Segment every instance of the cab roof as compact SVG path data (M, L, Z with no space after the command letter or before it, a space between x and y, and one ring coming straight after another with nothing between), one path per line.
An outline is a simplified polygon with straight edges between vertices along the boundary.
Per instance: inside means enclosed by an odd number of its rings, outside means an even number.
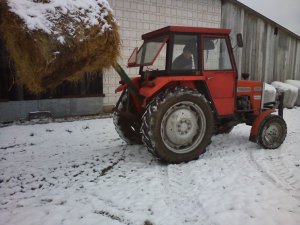
M224 34L228 35L231 31L230 29L216 28L212 28L196 27L176 26L168 26L163 28L147 33L142 35L142 40L147 39L159 36L170 33L171 32L181 33L185 33L212 34L217 34L224 35Z

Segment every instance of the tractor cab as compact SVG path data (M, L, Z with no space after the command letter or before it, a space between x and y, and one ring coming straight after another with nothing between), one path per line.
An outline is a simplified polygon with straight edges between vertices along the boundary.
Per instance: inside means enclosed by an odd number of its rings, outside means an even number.
M223 71L234 70L235 66L234 62L231 58L231 46L228 37L230 30L226 29L202 28L192 28L171 26L152 32L143 35L142 38L144 41L143 45L139 48L135 48L131 56L128 61L128 67L140 67L140 75L144 75L146 71L151 71L152 76L165 75L199 75L203 75L203 71Z
M210 144L212 135L229 133L235 125L242 123L252 126L249 139L265 148L273 149L279 147L285 139L286 133L286 125L281 115L274 115L276 104L272 103L266 106L263 102L263 81L238 80L238 74L229 35L230 29L170 26L142 35L144 42L141 47L135 49L128 61L128 67L139 67L139 76L130 79L119 65L115 68L121 78L120 85L115 92L122 92L114 110L114 123L121 138L130 144L145 144L149 152L165 161L173 163L186 162L195 159L204 152L206 147ZM243 45L241 35L237 35L237 44L240 48Z

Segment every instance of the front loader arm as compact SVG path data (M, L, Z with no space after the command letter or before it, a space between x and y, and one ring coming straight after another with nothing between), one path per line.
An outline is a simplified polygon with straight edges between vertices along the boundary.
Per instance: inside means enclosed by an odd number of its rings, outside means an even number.
M142 110L142 105L144 98L143 96L139 94L139 83L140 77L138 77L131 79L129 77L123 69L119 64L115 64L114 68L120 77L123 84L122 84L115 90L116 94L118 92L122 92L122 94L117 102L116 109L122 100L122 98L125 93L128 95L127 100L128 98L127 104L129 104L129 101L133 101L133 103L138 113L142 113L143 109ZM126 89L128 90L126 93ZM131 98L129 97L130 95L131 97Z
M136 87L133 83L132 81L121 66L118 63L113 66L115 70L118 74L123 82L127 85L127 87L131 93L137 97L138 98L142 98L140 94L139 93L138 89Z

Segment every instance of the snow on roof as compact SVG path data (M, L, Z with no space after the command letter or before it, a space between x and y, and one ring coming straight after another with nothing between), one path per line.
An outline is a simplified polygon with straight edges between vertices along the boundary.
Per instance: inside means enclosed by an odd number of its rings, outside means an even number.
M29 30L41 30L49 34L54 34L58 37L60 32L57 28L60 22L67 17L67 30L63 30L70 35L75 35L76 23L83 23L86 29L99 24L100 28L99 33L102 33L112 28L111 26L105 18L109 13L112 13L112 9L110 8L109 3L105 0L44 0L44 4L42 0L7 0L11 11L16 14L22 19Z

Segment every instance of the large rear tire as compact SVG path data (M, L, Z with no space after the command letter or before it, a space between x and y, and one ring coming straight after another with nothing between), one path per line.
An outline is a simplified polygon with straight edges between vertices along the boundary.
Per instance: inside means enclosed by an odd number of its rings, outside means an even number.
M115 127L116 130L120 137L128 144L143 144L142 139L142 135L140 131L141 125L141 117L136 114L136 111L134 106L132 100L129 102L128 111L126 111L127 106L128 96L127 91L120 97L122 98L118 107L114 112L113 115L113 120Z
M287 127L285 122L283 118L277 115L272 115L273 114L266 116L266 117L262 122L259 128L258 142L263 148L268 149L275 149L279 147L283 142L285 139L287 132Z
M210 143L212 135L214 131L214 120L211 108L205 97L195 90L181 87L177 87L173 89L168 89L157 95L148 106L146 111L142 118L142 125L141 130L143 134L143 142L151 153L157 156L164 161L171 163L178 163L190 161L198 158L200 154L204 153L206 146Z

